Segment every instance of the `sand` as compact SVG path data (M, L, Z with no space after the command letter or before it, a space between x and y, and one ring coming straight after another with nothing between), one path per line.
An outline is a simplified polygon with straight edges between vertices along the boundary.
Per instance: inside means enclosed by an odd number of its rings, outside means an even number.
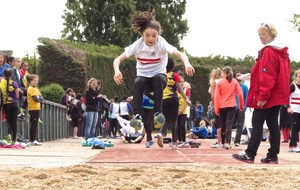
M45 189L49 190L64 189L68 190L97 189L115 189L124 190L159 189L163 190L186 189L214 189L218 190L241 189L299 189L300 180L299 171L300 168L290 167L285 168L279 167L269 167L265 168L257 167L217 167L211 166L207 167L191 166L183 166L177 167L173 166L161 167L156 166L118 167L95 167L87 165L76 165L67 167L43 169L33 168L28 167L16 170L0 170L0 190L20 189L41 190Z
M30 147L23 150L12 150L4 149L0 150L0 190L70 190L94 189L113 190L173 190L177 189L194 190L202 189L213 190L227 190L231 189L240 190L245 189L249 190L253 189L258 190L262 189L289 190L299 189L300 181L300 177L299 172L300 168L299 159L300 154L294 154L288 153L286 148L282 150L280 156L282 164L274 165L265 165L259 164L259 160L254 164L238 164L232 165L228 164L204 163L194 163L186 165L180 165L175 163L163 164L147 164L139 163L123 164L87 163L88 160L98 153L97 150L92 150L87 147L80 147L81 140L64 139L66 140L45 142L42 146L36 147ZM202 140L203 144L200 149L202 153L205 150L205 141L208 145L213 141L207 141ZM262 152L269 146L262 144L261 146ZM224 159L229 156L225 155Z

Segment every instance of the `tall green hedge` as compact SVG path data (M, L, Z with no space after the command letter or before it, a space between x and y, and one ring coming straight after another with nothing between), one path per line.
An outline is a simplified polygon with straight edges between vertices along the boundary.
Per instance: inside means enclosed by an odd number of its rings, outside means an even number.
M85 89L87 78L86 58L86 54L83 50L75 49L59 41L52 40L45 38L40 38L39 40L44 45L38 45L37 49L40 56L40 61L38 69L38 74L40 78L40 86L48 85L52 83L56 83L61 85L65 90L69 87L73 88L77 92L81 92Z

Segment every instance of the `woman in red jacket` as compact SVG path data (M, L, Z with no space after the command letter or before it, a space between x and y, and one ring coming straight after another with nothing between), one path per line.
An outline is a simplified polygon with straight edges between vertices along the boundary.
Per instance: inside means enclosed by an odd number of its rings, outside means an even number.
M276 41L277 32L274 26L270 24L262 23L258 29L258 33L261 41L264 46L259 52L255 65L253 66L251 74L250 87L247 100L247 107L254 108L252 119L252 126L253 128L250 141L246 150L238 154L232 154L235 159L249 163L253 163L262 138L263 128L264 121L266 121L270 134L270 147L266 156L267 157L261 159L261 163L278 163L278 156L280 149L280 129L278 123L278 118L280 106L289 104L289 98L290 90L289 92L290 74L290 60L287 52L288 48Z

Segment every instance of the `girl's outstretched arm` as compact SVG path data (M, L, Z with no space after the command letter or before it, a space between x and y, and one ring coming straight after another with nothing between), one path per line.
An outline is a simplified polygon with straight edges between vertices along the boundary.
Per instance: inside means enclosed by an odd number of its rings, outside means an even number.
M187 75L192 76L193 76L194 72L195 74L195 69L193 67L190 63L186 54L181 52L177 50L174 50L173 54L177 57L182 60L185 66L185 71Z
M126 58L125 53L122 53L119 57L115 58L113 64L115 74L114 75L114 80L118 86L119 85L122 84L123 80L122 74L120 70L120 66L121 62L123 62L127 57Z

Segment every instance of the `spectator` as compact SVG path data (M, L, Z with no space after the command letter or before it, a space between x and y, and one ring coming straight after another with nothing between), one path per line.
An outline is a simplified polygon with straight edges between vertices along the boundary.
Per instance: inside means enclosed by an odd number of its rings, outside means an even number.
M287 107L289 106L284 105L286 106L281 106L279 114L279 123L283 138L282 143L288 143L290 139L290 130L293 124L292 119L292 114L287 111L288 110Z
M188 138L196 139L199 138L204 139L208 137L208 129L206 123L206 121L205 120L201 120L199 126L201 127L196 127L192 129L190 133L188 134L187 135Z
M196 117L196 110L194 105L192 103L190 106L189 116L188 121L189 125L188 125L190 130L194 128L195 127Z
M199 127L199 124L202 119L202 114L204 111L204 109L201 103L200 104L200 100L197 100L196 103L196 120L195 124L196 122L196 127Z
M65 93L61 99L60 104L67 106L67 112L66 117L68 121L71 121L70 112L69 114L70 104L69 106L72 95L73 97L74 92L72 88L68 88L65 92Z
M40 103L44 101L44 99L39 90L37 86L38 82L38 76L34 74L30 75L27 75L27 80L29 84L29 86L27 90L27 94L28 108L30 116L30 135L31 145L35 145L37 146L41 145L41 143L37 141L36 134L37 134L39 118L39 113L41 108L41 104Z
M178 128L176 123L177 123L179 107L179 98L181 95L183 103L186 100L190 103L182 87L182 82L180 77L178 73L174 72L173 72L175 65L174 59L168 58L168 63L166 68L167 72L166 77L167 75L167 85L163 92L163 108L162 110L164 115L166 119L165 123L162 127L160 131L160 135L164 137L168 134L167 133L168 128L171 128L172 132L172 146L176 146L176 143L178 139ZM157 144L162 147L164 145L162 144ZM182 122L186 123L186 117L184 122L183 120Z
M2 101L4 111L8 125L8 134L12 134L12 141L16 143L17 125L18 104L19 92L19 88L17 83L11 79L12 74L12 70L11 69L7 69L4 71L4 75L5 79L1 80L0 86L2 97Z
M222 69L222 79L217 82L215 92L214 100L214 104L215 114L220 116L221 126L222 140L224 140L224 146L226 149L230 149L232 147L230 146L231 140L232 126L235 112L236 106L235 94L237 94L240 104L240 111L244 110L244 105L243 94L240 86L238 82L233 77L233 72L231 68L232 67L226 66Z
M70 103L70 111L71 123L71 127L73 127L73 138L76 139L78 138L78 129L81 129L82 124L83 120L84 107L85 107L81 100L83 94L77 93L75 98L72 97Z
M214 98L216 85L219 80L220 80L221 74L222 73L220 68L215 68L211 71L209 81L209 89L208 91L211 96L211 99L213 105L214 103ZM210 146L213 148L222 148L223 146L223 141L221 133L221 126L220 117L214 113L214 110L212 115L214 116L214 119L209 122L213 123L217 130L217 142L214 144Z
M120 116L125 119L128 120L130 120L130 114L132 113L132 109L131 105L127 100L128 97L127 96L123 96L122 100L119 105L120 107Z
M98 98L102 97L101 96L96 89L98 85L97 80L98 79L92 78L88 80L88 89L86 92L86 118L85 137L86 141L88 138L95 137L96 135L95 130L96 132L96 127L98 120L98 109L99 111L98 104Z
M297 146L298 140L299 142L300 123L300 99L299 101L300 93L300 70L296 70L294 74L294 78L293 82L290 85L290 103L288 106L288 113L291 113L292 115L293 124L291 130L291 137L289 145L289 152L300 152L300 148Z
M238 154L233 154L233 158L237 159L237 160L249 163L253 163L262 138L263 128L264 122L266 121L270 134L270 147L266 156L267 157L261 159L261 163L271 163L278 164L278 155L280 151L280 129L278 125L278 117L281 104L282 105L288 105L290 92L289 88L290 74L290 60L287 52L288 48L280 43L276 41L277 32L273 24L263 23L258 27L258 32L261 42L264 46L259 52L259 54L255 64L252 69L251 74L250 87L247 100L247 107L254 108L252 119L252 131L250 141L245 152L241 152Z
M240 144L242 133L244 125L245 117L246 106L246 102L248 94L248 88L239 78L241 75L242 74L238 72L234 74L234 78L238 81L242 90L244 103L244 108L241 112L240 109L240 105L241 103L238 98L237 94L235 94L236 104L237 104L235 112L234 120L233 125L237 126L236 127L236 134L234 139L234 143L237 148Z
M144 131L144 127L143 122L139 121L139 124L134 128L129 125L130 121L127 120L122 118L121 116L117 116L117 120L118 120L120 127L121 125L120 134L121 138L124 143L141 143L141 142L143 139L145 134Z
M5 70L10 67L8 63L6 61L6 56L2 53L0 51L0 81L3 77L4 79L4 70Z
M114 137L114 139L117 135L117 131L121 130L120 129L120 126L118 121L117 118L120 114L120 105L119 98L117 97L115 97L111 103L110 106L110 118L108 134L109 137Z

